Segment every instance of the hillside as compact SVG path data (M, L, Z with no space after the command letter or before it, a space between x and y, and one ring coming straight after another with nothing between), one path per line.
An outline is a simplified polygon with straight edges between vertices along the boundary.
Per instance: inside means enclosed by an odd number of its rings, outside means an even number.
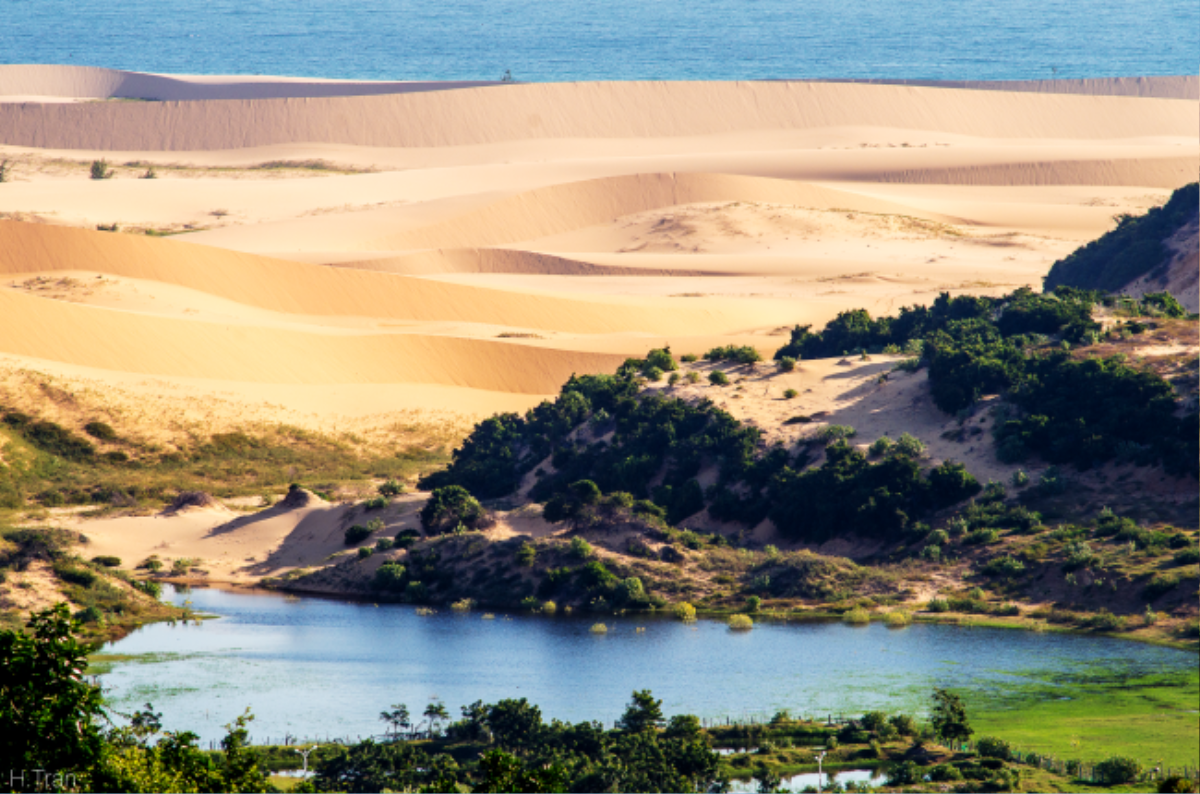
M481 422L447 469L420 482L433 493L419 514L401 509L353 542L360 551L321 571L289 571L276 585L298 591L337 592L437 604L456 602L533 609L647 609L687 602L704 609L760 612L778 616L865 613L971 616L1195 639L1197 556L1195 327L1169 299L1154 298L1132 315L1118 304L1094 305L1095 295L1065 292L1056 297L1017 293L1001 301L960 298L859 326L859 339L846 341L847 315L817 333L798 328L769 372L751 349L715 349L705 362L675 362L666 349L627 363L616 377L572 378L555 403ZM793 360L798 351L847 344L857 360ZM921 352L911 360L882 352L898 343ZM1082 389L1094 394L1094 404L1070 398ZM889 345L854 344L883 335ZM834 409L798 413L804 404Z
M1060 286L1094 289L1140 297L1148 292L1167 290L1191 312L1200 311L1200 288L1197 275L1200 271L1200 185L1193 183L1176 190L1165 205L1151 209L1141 216L1118 215L1118 227L1055 263L1045 279L1045 289L1050 290Z

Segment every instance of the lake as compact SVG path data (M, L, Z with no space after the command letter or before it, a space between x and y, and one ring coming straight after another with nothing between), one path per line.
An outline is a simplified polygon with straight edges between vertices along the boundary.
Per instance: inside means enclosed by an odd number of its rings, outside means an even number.
M462 615L447 609L423 617L412 607L197 588L183 593L168 587L163 599L222 616L196 625L153 624L107 647L104 653L129 656L100 677L110 706L128 713L151 701L169 730L193 730L207 741L221 738L225 725L249 706L256 717L251 730L256 743L292 737L355 739L383 733L378 713L398 702L419 714L430 699L440 699L456 719L463 704L524 697L541 708L544 719L616 721L635 689L652 689L667 714L692 713L709 720L769 716L783 708L797 715L857 714L870 710L923 712L933 686L964 689L980 698L1002 697L1006 688L1034 683L1054 688L1096 670L1135 675L1193 670L1195 654L1105 637L922 624L895 631L878 624L856 628L839 623L760 623L750 632L731 632L723 623L703 620L691 625L652 616L541 616L499 613L487 620L479 609ZM610 632L601 636L588 631L596 620L606 623Z
M262 0L252 3L229 0L122 0L41 0L5 3L0 36L0 63L56 63L191 74L262 74L371 79L498 79L507 68L519 80L542 81L640 79L686 80L800 78L1023 79L1194 74L1200 45L1200 4L1190 0L1036 2L1032 0L904 0L810 0L801 4L787 0L606 0L451 0L435 3L412 0Z

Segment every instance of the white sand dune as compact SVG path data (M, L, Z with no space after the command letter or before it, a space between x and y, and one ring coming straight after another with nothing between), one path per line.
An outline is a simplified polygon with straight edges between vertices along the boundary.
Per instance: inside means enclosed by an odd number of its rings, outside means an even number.
M30 65L0 65L0 102L20 99L24 101L120 99L155 101L183 101L241 99L301 98L405 93L493 85L494 81L367 81L263 76L241 76L166 75L81 66Z
M756 83L748 82L527 84L375 96L163 102L0 105L0 143L41 148L130 151L176 151L230 149L296 142L341 143L362 146L444 147L532 139L581 138L648 138L714 134L763 129L801 130L862 125L938 131L953 134L1007 138L1076 139L1132 138L1166 134L1200 136L1200 121L1190 100L803 82Z
M752 344L769 356L794 322L819 324L860 305L877 314L932 300L942 291L996 294L1039 282L1054 260L1112 227L1114 216L1155 206L1200 170L1200 81L1193 77L895 85L861 82L666 82L485 85L154 75L75 67L0 66L0 160L10 161L9 181L0 186L0 351L7 366L110 386L151 407L226 428L238 417L313 426L392 426L397 410L472 418L532 406L574 373L610 371L626 357L669 342L677 352L700 352L719 344ZM90 161L103 157L117 169L112 180L88 180ZM145 231L188 233L158 240ZM116 222L122 233L92 231ZM141 179L152 163L159 178Z

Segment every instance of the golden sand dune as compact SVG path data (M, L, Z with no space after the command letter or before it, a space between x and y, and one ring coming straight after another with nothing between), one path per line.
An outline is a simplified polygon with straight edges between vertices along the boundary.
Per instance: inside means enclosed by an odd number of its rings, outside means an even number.
M700 327L716 333L755 326L756 307L664 309L609 298L593 301L506 292L353 269L336 269L279 260L174 241L0 220L0 274L11 276L51 271L88 271L173 284L236 302L289 315L340 316L418 322L455 322L514 328L553 330L584 334L617 333L633 330L656 334L689 333Z
M1194 77L933 85L832 82L595 83L489 86L150 75L87 68L0 66L0 158L11 166L0 194L0 348L10 365L134 390L148 406L157 389L180 405L235 405L196 420L226 427L239 415L318 426L408 410L475 417L529 406L555 391L571 373L611 371L620 359L669 342L677 352L701 352L718 344L752 344L769 356L794 322L821 324L845 309L863 307L878 313L932 300L942 291L996 294L1039 282L1055 260L1113 227L1113 216L1157 205L1200 168L1200 82ZM88 180L92 159L113 164L114 179ZM123 97L162 99L154 102L72 101ZM143 232L188 233L159 240Z
M659 174L633 175L557 185L513 196L432 226L370 241L368 246L386 249L415 249L508 244L545 237L606 222L622 216L653 209L713 201L739 201L786 204L819 209L843 208L880 214L905 214L942 222L952 222L956 219L854 194L792 181L714 174Z
M618 82L513 85L446 91L353 97L185 102L0 105L0 129L6 144L43 148L130 151L233 149L294 142L341 143L363 146L441 147L532 139L589 138L646 138L717 134L760 129L800 130L861 125L926 130L985 137L1081 140L1200 134L1194 102L1169 99L802 82L710 82L706 83Z
M98 309L42 299L0 290L0 352L123 372L247 382L310 384L333 383L414 383L441 384L496 391L542 395L556 392L571 373L614 369L624 357L538 348L505 342L412 334L376 334L338 335L300 332L252 326L216 324Z

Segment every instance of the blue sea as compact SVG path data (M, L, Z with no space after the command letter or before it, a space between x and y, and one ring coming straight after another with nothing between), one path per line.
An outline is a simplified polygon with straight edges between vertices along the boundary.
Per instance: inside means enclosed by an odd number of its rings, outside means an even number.
M1193 0L566 0L0 0L0 63L58 63L190 74L263 74L373 79L498 79L505 70L524 81L839 78L935 79L1026 79L1193 74L1200 68L1200 2Z

